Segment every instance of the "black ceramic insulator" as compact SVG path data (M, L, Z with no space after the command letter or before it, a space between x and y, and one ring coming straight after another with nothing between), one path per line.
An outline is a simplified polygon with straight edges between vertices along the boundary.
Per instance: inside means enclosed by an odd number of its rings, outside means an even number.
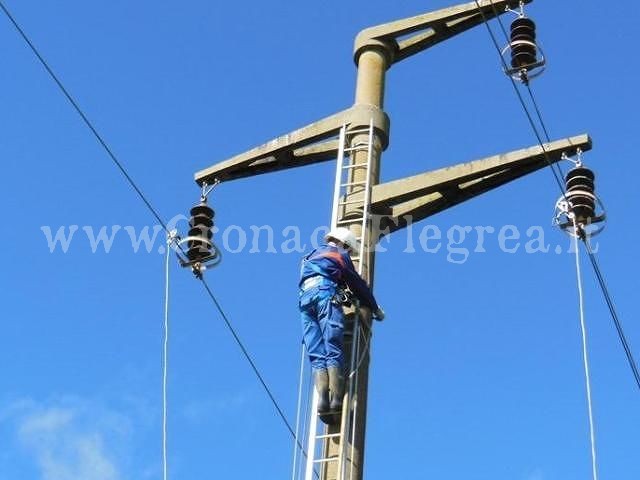
M191 217L189 222L190 228L188 233L189 237L200 237L187 241L188 246L187 257L190 261L201 260L208 257L212 254L210 242L213 235L212 231L214 212L205 202L201 202L190 210Z
M536 27L534 22L527 18L517 18L511 25L511 62L512 68L519 69L535 64L537 60L536 33Z
M568 172L566 176L566 195L571 205L571 208L576 217L576 220L582 223L588 221L594 217L596 204L595 195L595 175L591 170L584 167L577 167Z

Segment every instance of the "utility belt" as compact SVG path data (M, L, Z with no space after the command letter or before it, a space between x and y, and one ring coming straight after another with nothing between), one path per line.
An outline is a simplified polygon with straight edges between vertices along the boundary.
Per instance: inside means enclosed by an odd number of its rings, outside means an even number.
M304 291L317 287L322 286L335 286L336 283L329 279L321 275L314 275L304 280L300 286L300 289Z
M345 285L338 285L333 281L321 275L315 275L304 280L300 286L300 290L303 292L321 286L332 286L336 288L336 291L331 302L337 305L351 307L354 301L354 295Z

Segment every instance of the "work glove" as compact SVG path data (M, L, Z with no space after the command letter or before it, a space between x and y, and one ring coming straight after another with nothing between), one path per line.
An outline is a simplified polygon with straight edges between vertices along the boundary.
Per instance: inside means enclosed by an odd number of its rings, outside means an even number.
M385 314L384 310L380 307L378 307L378 309L374 312L373 316L375 320L381 321L384 320L385 316Z

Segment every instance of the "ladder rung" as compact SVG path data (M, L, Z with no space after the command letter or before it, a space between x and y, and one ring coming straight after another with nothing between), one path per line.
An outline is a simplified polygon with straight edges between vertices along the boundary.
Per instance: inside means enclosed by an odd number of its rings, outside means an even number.
M347 131L346 134L348 135L352 135L360 133L368 133L370 132L370 128L368 127L364 128L361 128Z
M324 458L316 459L313 460L314 463L325 463L329 462L336 461L339 459L339 456L334 456L336 457L328 457Z
M368 145L363 145L365 144L361 145L357 145L353 147L345 147L344 150L345 152L362 151L366 150L368 149Z
M345 224L362 223L362 217L360 218L355 218L346 220L342 220L337 222L338 225Z
M340 201L339 204L340 206L356 204L363 204L365 203L364 199L356 199L358 200Z
M355 164L345 165L341 167L344 169L355 168L362 167L366 167L367 165L367 163L357 163L359 164Z
M316 439L322 439L340 437L341 435L341 433L334 433L332 434L324 434L318 435L317 434Z
M366 185L367 182L365 181L358 181L354 182L350 182L339 185L342 187L351 186Z

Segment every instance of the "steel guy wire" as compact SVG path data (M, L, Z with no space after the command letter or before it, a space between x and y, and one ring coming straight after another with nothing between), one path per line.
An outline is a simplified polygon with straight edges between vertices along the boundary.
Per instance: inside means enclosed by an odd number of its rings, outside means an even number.
M9 20L63 94L78 114L124 177L168 235L172 234L163 219L132 178L104 139L56 74L12 14L1 0L0 7ZM294 438L299 443L290 425L247 352L223 311L205 281L201 279L207 291L211 297L228 327L248 360L271 399L289 431L293 434Z

